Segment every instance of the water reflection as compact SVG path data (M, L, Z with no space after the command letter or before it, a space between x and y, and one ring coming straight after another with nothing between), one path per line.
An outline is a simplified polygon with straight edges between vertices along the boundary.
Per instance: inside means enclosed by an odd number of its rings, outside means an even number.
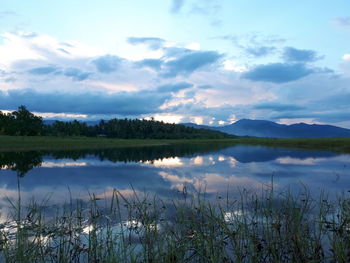
M12 152L0 153L0 169L9 169L16 172L20 177L24 176L27 172L36 167L37 167L41 166L42 162L42 153L34 151L30 151L32 152Z
M326 190L336 192L349 190L350 182L349 171L350 155L341 155L325 152L271 148L256 146L243 146L211 145L200 144L154 147L132 148L109 150L62 152L44 152L0 153L0 189L1 193L0 206L4 207L8 205L6 198L13 199L17 198L17 177L21 177L20 181L23 200L28 200L33 196L39 200L47 197L48 193L52 194L50 202L59 204L65 202L68 194L84 200L89 198L89 193L95 193L100 198L109 197L115 188L126 196L131 195L135 192L147 192L154 193L163 198L178 198L181 191L186 187L188 194L200 191L204 192L210 197L228 193L233 194L244 188L250 191L259 192L264 185L269 185L273 182L275 189L282 189L286 187L297 188L304 182L312 191Z

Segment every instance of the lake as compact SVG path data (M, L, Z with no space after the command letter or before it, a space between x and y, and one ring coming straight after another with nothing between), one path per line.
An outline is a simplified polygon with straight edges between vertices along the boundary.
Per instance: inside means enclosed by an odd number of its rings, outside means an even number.
M239 194L243 189L253 193L260 193L264 188L273 186L276 191L289 189L295 191L307 186L311 193L318 193L323 190L332 195L350 190L350 155L316 151L276 148L269 148L261 146L227 145L185 145L146 147L138 148L134 147L110 150L51 152L38 152L0 153L0 160L0 190L1 205L3 210L10 205L7 199L14 200L18 197L18 186L20 187L22 200L29 200L33 197L37 200L48 199L51 204L62 204L70 198L89 199L89 194L94 193L100 197L109 197L115 188L125 195L135 192L155 194L163 199L182 198L184 191L188 195L198 192L205 193L207 197L214 197Z
M0 262L58 262L57 255L64 258L63 262L133 262L137 258L141 262L179 262L173 260L179 258L181 262L222 262L238 262L238 258L250 262L258 256L261 262L293 262L303 256L305 262L313 259L317 262L326 262L330 259L343 257L348 254L350 204L348 199L350 184L349 170L350 156L326 152L252 146L202 143L198 144L149 147L133 147L110 150L39 152L16 152L0 153L0 235L1 242ZM331 198L344 194L337 202Z

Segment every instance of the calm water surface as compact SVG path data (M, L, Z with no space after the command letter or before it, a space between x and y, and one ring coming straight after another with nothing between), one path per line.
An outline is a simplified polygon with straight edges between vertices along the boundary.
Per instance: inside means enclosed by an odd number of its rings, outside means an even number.
M75 198L88 199L90 192L102 197L110 195L114 188L127 195L132 192L132 188L137 192L154 193L163 198L178 198L185 185L188 195L197 191L206 191L206 195L215 197L219 195L236 194L243 189L253 192L260 192L264 186L274 184L274 189L281 190L288 188L293 190L300 189L304 184L314 193L324 190L332 194L344 192L350 190L350 155L340 155L334 153L253 146L185 145L165 146L92 151L52 152L0 153L0 204L2 208L8 206L8 199L15 199L18 195L18 182L20 185L22 200L28 200L33 197L38 200L48 196L51 203L64 203L70 195Z

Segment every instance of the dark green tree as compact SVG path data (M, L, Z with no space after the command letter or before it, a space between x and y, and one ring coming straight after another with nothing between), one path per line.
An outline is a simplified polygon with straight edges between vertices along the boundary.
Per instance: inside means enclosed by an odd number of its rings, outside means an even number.
M27 110L26 106L20 105L17 111L13 111L11 114L13 118L12 121L12 133L14 129L15 134L10 134L13 135L32 136L41 135L43 130L43 122L42 117L36 116L34 114Z

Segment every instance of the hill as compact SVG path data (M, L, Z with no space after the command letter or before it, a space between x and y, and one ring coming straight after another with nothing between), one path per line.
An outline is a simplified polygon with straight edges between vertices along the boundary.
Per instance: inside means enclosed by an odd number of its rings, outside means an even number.
M338 137L350 137L350 129L341 128L336 126L328 125L309 124L301 123L288 125L275 123L275 122L263 120L257 120L243 119L229 125L219 127L215 127L202 125L198 125L191 123L183 124L189 127L210 129L240 136L264 137L273 138L315 138Z

